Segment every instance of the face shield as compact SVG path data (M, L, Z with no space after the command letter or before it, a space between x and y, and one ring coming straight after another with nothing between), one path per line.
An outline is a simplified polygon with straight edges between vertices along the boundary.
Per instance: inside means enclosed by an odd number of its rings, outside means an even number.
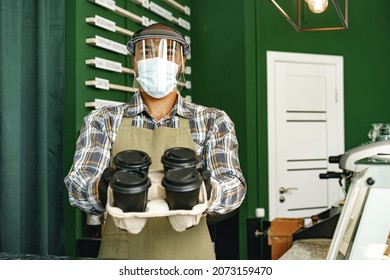
M155 98L161 98L172 92L181 78L184 80L185 56L190 52L190 46L182 37L180 33L170 29L147 29L134 34L133 38L127 45L129 51L133 56L133 66L135 73L135 80L147 94Z
M180 79L180 75L183 71L184 67L184 61L183 52L181 44L173 40L155 38L139 40L135 45L134 66L136 80L141 86L143 90L151 96L157 98L161 98L173 91Z
M150 59L158 57L163 60L176 63L178 65L183 65L183 50L181 44L176 41L169 39L152 38L150 39L145 39L138 41L135 45L135 52L134 56L136 62L143 60Z

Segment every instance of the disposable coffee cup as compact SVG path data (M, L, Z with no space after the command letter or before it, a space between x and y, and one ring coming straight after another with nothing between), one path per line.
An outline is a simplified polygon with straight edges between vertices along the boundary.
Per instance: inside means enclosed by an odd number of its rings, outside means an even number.
M200 188L202 184L203 180L199 172L194 168L180 168L176 169L171 169L166 171L162 180L162 185L165 189L166 197L166 201L168 205L170 210L178 210L176 209L191 210L199 201L199 196Z
M113 205L123 210L123 212L145 212L147 202L148 190L151 185L151 182L147 175L141 172L125 170L121 170L114 173L112 178L110 182L110 187L112 188L113 192L114 201Z
M198 158L195 151L189 148L183 147L172 147L174 148L167 149L164 153L161 158L161 161L164 167L164 171L170 170L171 169L188 167L192 168L196 168L196 166L198 162Z
M148 171L152 161L151 160L150 156L145 152L138 150L125 150L116 154L114 158L113 162L116 168L116 170L126 170L135 171L143 173L147 176L148 175Z

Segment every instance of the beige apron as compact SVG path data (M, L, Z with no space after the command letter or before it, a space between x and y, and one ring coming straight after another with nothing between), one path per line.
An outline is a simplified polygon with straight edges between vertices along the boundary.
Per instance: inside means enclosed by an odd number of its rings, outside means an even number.
M202 217L198 225L190 228L181 233L174 230L166 217L152 218L148 218L145 226L139 234L132 234L124 230L118 229L115 225L112 217L108 215L101 244L98 258L103 259L164 260L179 260L198 259L202 260L215 259L215 254L206 222L206 218ZM149 154L152 160L152 164L150 169L163 169L161 161L161 157L166 149L173 147L186 147L194 149L194 143L191 134L188 120L180 117L179 120L179 128L158 127L154 130L143 128L133 127L131 118L124 117L121 124L113 147L111 160L119 151L131 149L142 150Z

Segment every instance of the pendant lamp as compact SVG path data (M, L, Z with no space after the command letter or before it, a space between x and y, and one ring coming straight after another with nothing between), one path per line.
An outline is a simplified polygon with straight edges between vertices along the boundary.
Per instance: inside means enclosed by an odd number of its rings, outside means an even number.
M269 0L275 7L286 19L293 27L297 32L314 31L341 30L348 30L348 0L341 1L343 5L339 5L339 0ZM286 12L286 8L282 8L282 1L285 6L297 11L295 20ZM324 24L325 21L328 24Z

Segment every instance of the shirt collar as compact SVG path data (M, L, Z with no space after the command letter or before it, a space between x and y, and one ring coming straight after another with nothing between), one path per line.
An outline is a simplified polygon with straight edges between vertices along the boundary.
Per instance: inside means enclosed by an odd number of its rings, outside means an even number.
M177 113L178 115L183 117L189 119L194 117L193 112L189 109L188 105L188 101L187 101L179 94L178 93L177 106Z
M143 100L139 91L137 91L133 96L131 100L128 104L127 112L124 114L128 117L133 117L144 112L150 115L149 110L143 101ZM192 111L188 108L188 101L186 101L179 93L178 95L177 101L175 104L171 112L170 111L171 116L176 114L180 116L188 119L194 116L193 115Z
M141 95L139 91L137 91L132 97L131 101L128 104L127 110L124 114L128 117L133 117L137 115L142 113L143 111L148 112L148 110L142 99Z

